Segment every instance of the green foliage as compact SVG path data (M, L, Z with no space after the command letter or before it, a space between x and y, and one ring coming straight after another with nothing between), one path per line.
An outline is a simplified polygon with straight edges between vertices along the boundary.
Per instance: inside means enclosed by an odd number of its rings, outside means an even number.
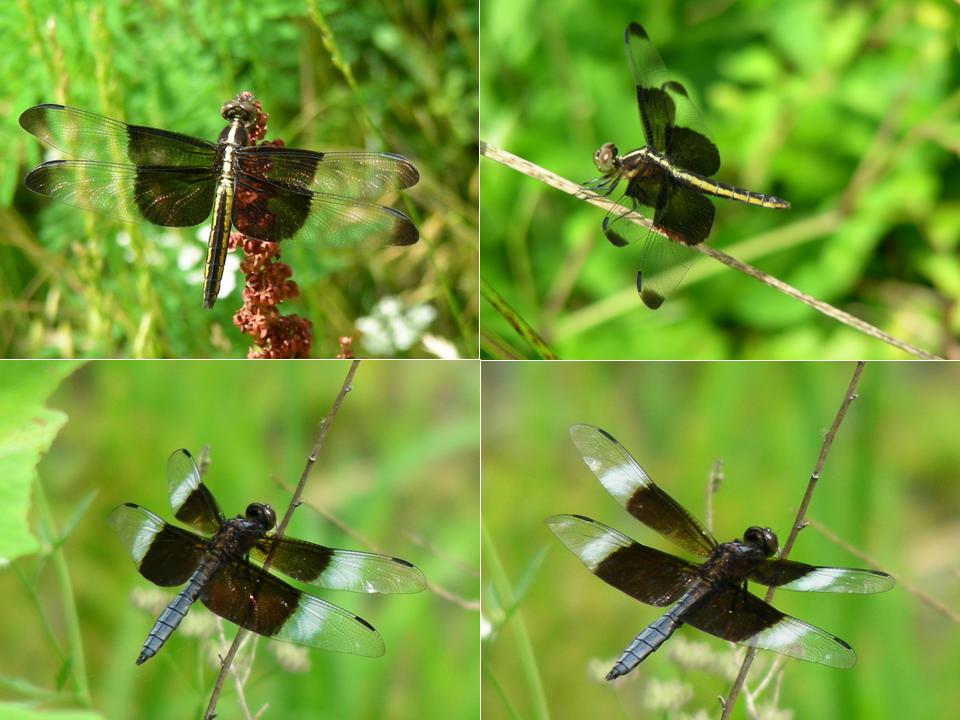
M0 478L4 478L0 485L0 557L10 561L39 549L39 544L28 522L32 484L36 478L36 467L42 453L47 451L68 417L62 413L45 407L45 403L64 377L76 367L74 363L42 364L23 362L4 363L3 372L4 391L0 395Z
M639 603L593 576L542 523L545 517L564 512L590 516L649 546L687 558L688 554L630 517L599 484L571 443L567 429L574 423L598 424L619 440L664 490L703 521L711 467L720 458L723 478L712 499L712 529L719 540L738 538L749 525L770 526L784 542L815 464L825 430L833 419L853 371L853 363L535 363L486 363L484 367L483 502L484 657L482 686L484 718L681 718L701 708L707 717L720 717L716 697L725 696L732 683L733 654L726 643L685 627L622 682L606 683L602 678L631 639L664 610ZM953 565L960 451L955 388L960 387L960 367L930 363L869 363L825 465L807 514L896 577L899 585L887 594L856 596L778 591L773 605L850 642L860 659L854 669L838 670L784 658L782 682L769 685L757 703L774 702L794 717L897 718L904 716L950 717L960 700L954 677L960 646L954 622L924 605L917 592L928 592L951 609L956 606L956 583L942 579ZM810 525L800 532L790 558L820 565L869 566ZM651 705L656 686L680 684L691 694L682 708ZM750 685L754 690L777 655L759 653ZM742 695L734 718L748 718Z
M960 163L957 159L960 65L956 50L957 7L948 3L888 1L872 5L821 2L738 3L714 15L695 3L593 4L587 13L582 3L562 0L540 14L537 3L493 0L481 18L481 139L579 183L596 177L591 154L606 140L628 149L644 144L622 40L623 29L631 19L643 23L675 78L684 83L704 113L723 162L717 179L791 200L791 211L771 211L716 199L717 217L708 242L812 295L930 351L956 355L959 330L955 217L960 195ZM675 295L657 312L643 307L633 286L641 247L614 248L601 237L602 212L487 159L483 160L481 277L562 358L902 358L902 354L709 259L699 258ZM517 322L483 302L484 354L489 357L537 356L515 329Z
M314 322L313 356L330 357L338 353L338 337L357 334L355 321L370 314L381 298L395 298L404 306L433 305L437 316L427 331L462 356L476 356L476 5L471 3L222 2L146 3L42 0L32 3L4 3L0 9L0 38L7 50L0 59L0 78L7 89L0 138L7 148L0 171L0 207L7 208L7 230L0 244L0 354L21 357L244 357L251 343L230 322L241 301L239 287L223 295L212 312L200 312L200 289L207 228L179 230L118 223L34 196L22 187L22 177L41 157L41 146L16 124L19 113L38 102L59 102L132 122L214 139L223 126L219 106L242 89L254 92L270 117L267 139L282 138L288 146L319 150L360 149L397 152L414 160L422 180L393 203L411 216L422 232L418 245L374 251L318 250L307 242L283 247L283 260L291 265L302 296L281 306L282 312L304 315ZM430 356L433 352L418 342L401 356ZM244 282L235 264L228 266L227 284ZM352 347L359 357L367 353L361 340Z
M197 718L208 700L216 670L211 644L179 630L157 656L139 668L133 662L155 617L130 600L135 591L153 590L170 599L175 589L154 587L139 575L105 519L122 502L136 502L171 521L165 475L166 457L181 446L197 453L208 443L211 461L205 479L228 515L238 515L249 502L262 501L283 512L302 470L320 422L337 393L348 368L347 362L259 364L188 362L170 363L92 362L68 379L48 403L70 418L39 466L38 497L45 497L49 508L32 513L51 540L63 536L64 568L46 558L22 558L1 573L0 646L17 650L0 655L0 694L20 700L42 700L48 706L95 709L110 718ZM334 547L385 552L415 562L435 588L413 595L369 595L317 590L318 595L371 621L385 639L386 655L375 659L307 649L298 657L307 667L291 672L287 651L301 647L260 640L244 693L252 715L268 702L266 717L373 718L479 717L478 567L479 547L479 394L476 368L464 363L395 363L364 361L330 429L287 533ZM0 379L0 407L6 407L24 383L37 384L61 365L26 363L26 370ZM234 681L229 678L218 706L219 717L240 717ZM87 679L89 701L60 688L60 672ZM77 645L65 641L61 618L76 615ZM210 615L198 604L187 617Z
M6 720L97 720L104 716L93 712L69 710L65 711L43 709L9 703L0 703L0 715Z

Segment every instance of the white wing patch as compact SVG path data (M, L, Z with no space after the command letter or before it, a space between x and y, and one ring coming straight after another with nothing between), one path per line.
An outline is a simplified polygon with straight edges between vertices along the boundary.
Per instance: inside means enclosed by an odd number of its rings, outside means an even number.
M803 576L781 586L784 589L797 591L820 592L829 592L867 594L887 591L893 587L895 583L892 577L885 573L862 569L835 567L818 567Z
M837 580L841 578L844 574L843 570L839 568L823 568L813 572L809 573L804 576L782 586L785 589L800 591L822 591L836 584Z
M547 518L546 522L551 531L594 573L599 565L619 549L631 547L634 543L630 538L607 526L594 520L568 515L560 515Z
M592 459L587 464L596 475L607 491L625 506L640 487L648 486L649 479L643 471L634 463L628 463L603 470L600 462Z
M817 628L789 616L786 616L772 626L740 642L746 645L769 650L797 658L811 661L839 668L849 668L856 664L856 654L844 641Z

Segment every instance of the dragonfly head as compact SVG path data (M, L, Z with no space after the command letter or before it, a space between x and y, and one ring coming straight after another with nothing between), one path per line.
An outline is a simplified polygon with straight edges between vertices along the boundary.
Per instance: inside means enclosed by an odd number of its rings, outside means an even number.
M612 143L605 143L594 153L594 163L600 173L604 175L609 175L618 170L620 166L620 159L618 149L616 145Z
M744 543L752 546L762 551L765 557L771 557L778 551L779 547L777 536L771 529L752 526L747 529L744 534Z
M258 112L253 100L252 95L249 99L240 99L244 96L238 96L238 97L224 103L221 109L221 114L224 119L228 121L238 120L246 127L252 126L256 121Z
M270 505L259 503L252 503L246 508L245 515L245 519L260 532L266 532L272 529L276 524L276 516L275 512Z

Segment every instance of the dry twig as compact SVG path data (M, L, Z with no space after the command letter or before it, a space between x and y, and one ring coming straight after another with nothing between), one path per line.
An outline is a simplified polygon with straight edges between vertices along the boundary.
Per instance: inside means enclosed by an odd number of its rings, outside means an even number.
M294 510L299 506L306 481L323 445L330 425L347 393L352 389L352 381L360 361L355 359L351 364L339 392L327 413L321 422L313 445L289 504L275 532L275 537L282 537ZM204 714L204 720L213 720L218 699L225 679L243 639L247 635L247 631L240 628L227 654L224 658L206 710ZM265 559L262 568L265 572L269 570L271 559L269 555Z
M859 318L811 296L776 278L705 243L689 246L739 272L751 277L839 322L912 355L925 359L941 359L935 355L891 335ZM608 210L617 205L615 201L585 189L581 186L506 151L481 142L480 153L489 158L593 205ZM623 217L664 237L666 241L673 241L641 214L628 211Z
M816 462L791 530L782 548L779 558L786 559L805 520L807 509L819 479L828 454L838 430L845 417L850 405L856 397L856 391L865 363L861 360L856 366L839 408L831 426L825 436ZM744 683L756 653L756 648L750 647L746 654L737 677L723 704L721 720L727 720L732 712L736 700ZM770 603L776 588L770 586L764 598L765 602Z

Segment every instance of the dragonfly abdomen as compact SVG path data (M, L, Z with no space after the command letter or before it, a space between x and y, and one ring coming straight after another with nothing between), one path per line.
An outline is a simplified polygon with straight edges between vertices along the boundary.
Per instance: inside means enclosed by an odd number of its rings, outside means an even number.
M191 576L186 585L174 598L163 611L148 634L136 663L140 665L157 653L181 622L200 594L213 573L215 566L209 563L201 563Z
M756 192L735 186L721 183L686 171L678 170L673 173L674 177L681 182L706 194L772 209L790 209L790 202L778 197Z
M709 195L773 209L787 209L791 207L789 202L781 198L718 182L710 178L682 168L667 157L648 148L644 148L629 154L635 156L634 163L627 163L635 166L634 174L641 172L644 165L654 165L662 169L674 180L686 186Z
M623 652L605 678L609 681L626 674L635 668L647 657L654 652L684 623L683 616L685 612L707 594L708 588L704 585L697 585L682 596L674 607L640 632Z

